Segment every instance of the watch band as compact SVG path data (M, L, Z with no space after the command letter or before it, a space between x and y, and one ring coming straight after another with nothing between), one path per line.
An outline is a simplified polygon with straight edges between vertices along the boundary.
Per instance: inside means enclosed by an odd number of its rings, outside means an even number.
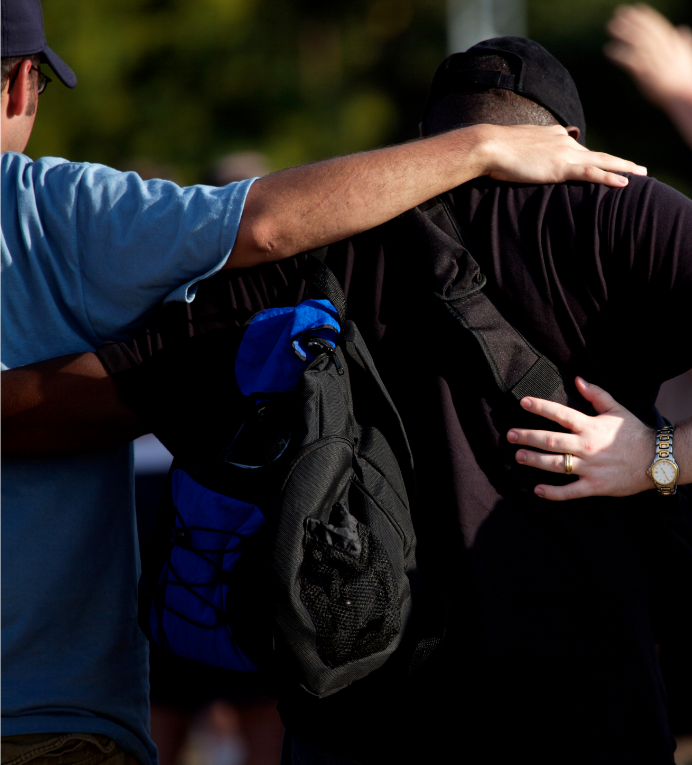
M666 426L659 429L656 434L655 451L654 463L661 459L668 459L674 461L673 452L673 442L674 426ZM675 494L677 487L675 483L673 486L661 486L656 484L659 494L666 496Z

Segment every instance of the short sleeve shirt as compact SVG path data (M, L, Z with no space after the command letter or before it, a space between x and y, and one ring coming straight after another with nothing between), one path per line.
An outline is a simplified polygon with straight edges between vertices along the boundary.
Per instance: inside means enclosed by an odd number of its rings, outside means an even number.
M144 764L156 761L156 750L148 734L148 654L146 642L137 625L138 568L131 447L125 447L58 459L4 460L2 488L2 714L3 736L42 732L85 732L107 734ZM135 173L122 173L103 166L46 158L34 162L22 154L4 153L2 159L2 368L11 368L70 353L94 350L106 340L126 338L165 301L192 301L199 281L221 269L233 248L250 180L218 189L199 185L184 189L163 180L142 181Z

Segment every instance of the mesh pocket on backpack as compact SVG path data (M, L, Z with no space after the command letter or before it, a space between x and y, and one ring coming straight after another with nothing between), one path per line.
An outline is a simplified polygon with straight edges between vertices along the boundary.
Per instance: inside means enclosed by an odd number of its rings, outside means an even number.
M386 649L400 631L400 615L391 563L382 544L365 525L359 523L344 507L336 504L328 524L310 517L306 522L306 543L300 577L301 599L310 614L316 629L316 650L323 662L332 668L372 655Z

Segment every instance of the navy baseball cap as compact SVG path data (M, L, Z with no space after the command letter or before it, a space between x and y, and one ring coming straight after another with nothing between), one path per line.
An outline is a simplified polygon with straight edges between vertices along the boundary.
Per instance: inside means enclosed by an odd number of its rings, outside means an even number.
M60 80L67 86L71 88L76 87L77 79L73 71L48 47L43 26L43 16L40 0L2 0L0 5L1 21L1 54L3 58L12 57L29 56L33 54L41 54L41 59L48 63Z
M499 37L480 42L464 52L451 55L440 65L434 75L423 116L424 123L433 105L444 95L466 89L469 85L490 88L501 88L513 91L540 105L552 113L562 126L574 126L580 129L579 142L585 145L586 124L582 106L576 86L567 69L553 56L539 44L529 39L518 37ZM500 56L513 66L516 74L507 74L495 71L473 70L472 59L494 55Z

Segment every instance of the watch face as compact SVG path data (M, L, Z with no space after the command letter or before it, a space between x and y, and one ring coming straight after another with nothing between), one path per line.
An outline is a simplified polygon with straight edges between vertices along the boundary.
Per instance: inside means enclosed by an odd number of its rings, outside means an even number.
M677 478L677 468L675 464L669 460L664 459L658 461L652 466L651 473L653 480L658 484L664 486L673 486Z

